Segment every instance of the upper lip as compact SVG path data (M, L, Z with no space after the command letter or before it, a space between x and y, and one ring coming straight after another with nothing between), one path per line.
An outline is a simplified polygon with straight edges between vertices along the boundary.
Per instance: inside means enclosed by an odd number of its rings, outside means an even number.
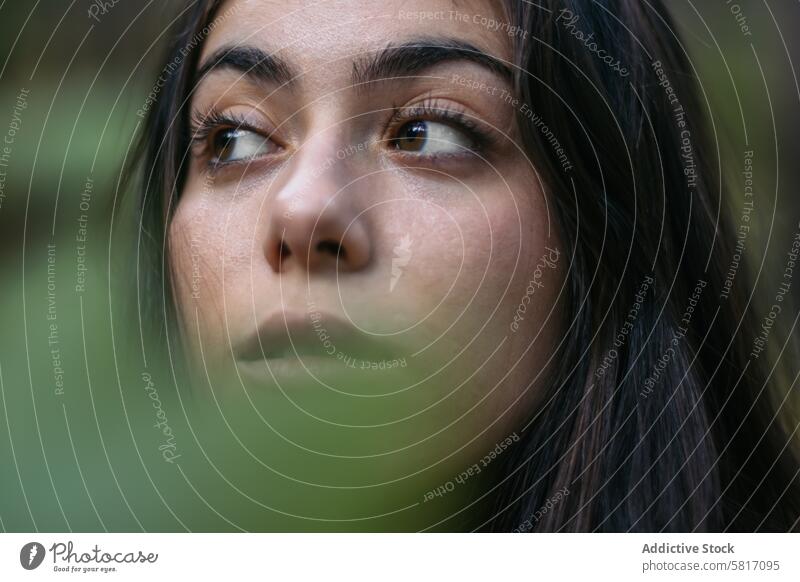
M267 359L317 357L349 358L370 361L390 359L394 351L382 338L377 338L358 331L354 326L336 316L319 312L310 313L302 312L276 311L262 321L256 331L237 344L235 352L239 361L257 361Z

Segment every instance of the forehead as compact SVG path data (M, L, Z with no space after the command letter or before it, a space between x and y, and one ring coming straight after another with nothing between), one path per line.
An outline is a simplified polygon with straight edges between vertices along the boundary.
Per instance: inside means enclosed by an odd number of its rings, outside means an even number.
M421 38L440 37L466 41L503 61L510 60L513 30L499 0L242 0L227 0L219 10L212 30L205 44L201 61L220 47L231 45L252 45L276 54L302 71L318 70L323 76L351 72L353 61L387 46Z

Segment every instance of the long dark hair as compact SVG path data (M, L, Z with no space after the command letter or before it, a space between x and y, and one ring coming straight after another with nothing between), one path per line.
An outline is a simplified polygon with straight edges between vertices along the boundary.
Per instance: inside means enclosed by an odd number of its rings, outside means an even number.
M729 219L717 151L706 128L707 105L699 100L694 73L662 1L617 0L599 4L583 0L505 1L514 42L515 90L526 107L518 113L523 144L541 177L558 222L569 264L564 332L552 381L544 389L542 406L532 412L519 443L504 456L501 476L482 501L493 508L474 527L494 531L786 531L798 528L800 488L793 431L797 420L787 421L779 405L791 386L780 386L766 353L752 354L758 327L752 314L755 302L742 256L731 276L735 234ZM147 113L138 166L141 179L142 254L159 266L143 270L141 288L164 291L150 309L167 322L174 317L165 231L185 180L189 116L187 103L203 42L223 3L219 0L199 0L186 7L168 54L161 86Z

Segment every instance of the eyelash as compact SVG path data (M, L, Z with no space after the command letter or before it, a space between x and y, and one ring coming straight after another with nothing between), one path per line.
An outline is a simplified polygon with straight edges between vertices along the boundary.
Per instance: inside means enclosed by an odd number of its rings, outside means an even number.
M491 146L493 140L490 135L479 127L475 120L462 110L455 108L450 103L441 103L434 99L428 99L411 107L393 107L391 117L388 123L386 132L390 135L395 133L407 123L416 120L430 121L447 124L463 131L473 144L469 153L479 155ZM210 141L216 132L226 129L237 129L252 132L271 140L272 136L264 135L263 129L256 128L243 117L233 114L223 113L213 109L206 114L193 113L190 122L191 132L190 141L198 157L205 158L205 164L209 171L213 172L227 166L231 166L244 163L240 161L225 162L215 159L210 151ZM442 157L451 158L455 156L448 154L428 156L414 155L414 157L434 161ZM397 137L388 137L382 141L396 144ZM253 162L248 159L244 164Z

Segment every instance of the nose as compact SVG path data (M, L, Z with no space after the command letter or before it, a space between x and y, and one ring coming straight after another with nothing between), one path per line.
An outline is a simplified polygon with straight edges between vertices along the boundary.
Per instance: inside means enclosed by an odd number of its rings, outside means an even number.
M308 272L338 271L353 272L364 268L370 262L371 242L363 214L358 211L358 196L359 180L348 178L342 168L329 168L323 172L314 172L313 166L296 169L288 182L277 194L269 210L266 247L266 258L273 271L278 274L297 267Z

